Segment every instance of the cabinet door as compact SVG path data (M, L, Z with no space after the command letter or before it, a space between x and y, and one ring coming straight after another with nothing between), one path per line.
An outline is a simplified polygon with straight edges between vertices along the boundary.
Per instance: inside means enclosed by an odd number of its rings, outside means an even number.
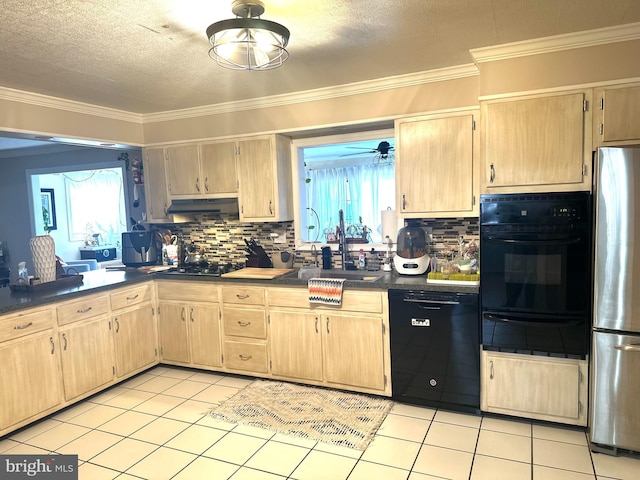
M497 355L483 352L485 358L482 378L483 394L483 410L513 415L567 423L586 424L586 407L582 392L587 389L583 384L584 378L579 361L560 359L549 359L540 357L516 355L510 356Z
M485 103L483 112L485 124L484 135L485 185L488 190L500 187L518 187L543 186L550 188L563 184L577 185L576 189L583 184L585 171L585 133L584 106L585 96L582 92L533 98Z
M222 353L220 327L220 312L219 307L216 303L215 305L193 305L189 307L189 317L191 348L191 360L194 364L218 367L222 366Z
M200 173L199 154L197 145L187 145L183 146L166 148L167 156L166 166L168 191L170 196L199 196L202 192Z
M144 185L146 204L148 222L170 222L170 217L166 212L168 205L166 184L165 163L165 150L161 148L159 149L146 149L143 159L144 163Z
M62 368L65 398L69 400L111 382L114 377L114 369L113 346L110 322L108 317L102 317L95 320L74 325L59 332L61 350Z
M61 403L62 399L62 386L60 379L58 351L59 345L54 338L53 330L27 336L22 340L6 346L0 346L0 393L0 431L10 426L26 420Z
M331 313L323 315L325 374L325 378L327 382L343 385L349 385L380 390L385 389L383 346L382 321L381 317L364 317L341 315Z
M458 215L462 213L471 213L474 208L474 198L473 115L416 120L412 119L397 121L396 174L397 205L402 213L419 213L439 216L443 214Z
M238 180L236 168L236 142L227 142L225 143L213 143L201 145L201 165L203 181L204 194L209 195L227 197L232 197L237 196L238 190Z
M240 197L239 204L241 221L250 218L275 218L275 197L274 192L276 179L275 174L275 160L271 147L271 141L266 139L239 141L239 148L240 154L238 162L238 174L240 185Z
M116 373L119 378L157 362L157 338L155 322L151 305L146 305L113 316L115 345L116 367Z
M599 124L599 131L598 133L601 143L623 141L636 141L640 140L640 85L630 87L605 89L602 91L600 108L602 109L602 118Z
M166 360L189 363L190 359L189 353L187 331L187 321L188 309L187 305L174 303L160 302L159 307L159 334L162 360Z
M306 314L295 312L277 311L271 310L270 315L270 330L269 335L271 355L271 370L273 375L281 376L296 379L303 379L321 381L323 374L322 364L321 319L319 314Z

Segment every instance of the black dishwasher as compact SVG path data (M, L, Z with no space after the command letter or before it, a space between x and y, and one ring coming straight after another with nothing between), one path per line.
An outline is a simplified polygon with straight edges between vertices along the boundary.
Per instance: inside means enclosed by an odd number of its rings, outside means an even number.
M480 384L479 313L478 294L468 293L404 290L389 290L392 399L400 402L475 413L479 413L480 399Z

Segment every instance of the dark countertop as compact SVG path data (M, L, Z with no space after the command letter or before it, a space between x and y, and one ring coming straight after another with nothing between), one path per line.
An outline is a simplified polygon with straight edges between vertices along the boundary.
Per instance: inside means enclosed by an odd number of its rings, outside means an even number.
M71 286L67 285L57 288L53 287L35 288L30 292L13 292L8 288L0 288L0 314L8 313L12 311L80 297L84 295L113 290L115 288L146 281L153 279L153 275L133 269L117 270L101 269L82 273L83 279L81 284Z
M230 283L245 283L272 285L307 286L307 280L297 278L297 272L271 280L241 279L158 272L159 273L149 273L132 268L121 270L102 269L83 273L83 283L78 285L55 288L35 289L31 292L13 292L8 288L0 288L0 315L25 308L29 308L110 290L128 285L155 279L167 279L185 281L204 281ZM385 290L393 289L438 291L462 293L478 293L480 288L476 285L452 285L428 284L425 275L411 276L402 276L394 272L384 273L379 280L372 282L353 281L347 280L344 284L345 289L351 288Z

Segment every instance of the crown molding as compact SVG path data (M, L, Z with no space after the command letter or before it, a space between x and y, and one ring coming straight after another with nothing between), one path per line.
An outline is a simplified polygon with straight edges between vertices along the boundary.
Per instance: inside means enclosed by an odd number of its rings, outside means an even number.
M235 112L310 102L363 94L449 80L478 75L478 70L475 64L467 64L458 66L414 73L387 77L379 79L286 94L264 97L242 101L224 103L192 108L147 114L143 114L143 123L150 123L167 121L230 113Z
M599 45L640 39L640 22L573 33L553 36L474 49L470 50L476 64L519 57Z
M143 119L140 114L84 103L66 99L13 89L5 87L0 87L0 100L6 100L43 107L56 109L117 120L141 124Z

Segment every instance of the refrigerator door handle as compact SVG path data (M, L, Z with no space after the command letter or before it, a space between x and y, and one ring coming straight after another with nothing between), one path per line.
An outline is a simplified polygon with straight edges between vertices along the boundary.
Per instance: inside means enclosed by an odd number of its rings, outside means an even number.
M625 345L616 345L613 347L617 350L626 351L632 352L630 351L640 352L640 344L627 344Z

